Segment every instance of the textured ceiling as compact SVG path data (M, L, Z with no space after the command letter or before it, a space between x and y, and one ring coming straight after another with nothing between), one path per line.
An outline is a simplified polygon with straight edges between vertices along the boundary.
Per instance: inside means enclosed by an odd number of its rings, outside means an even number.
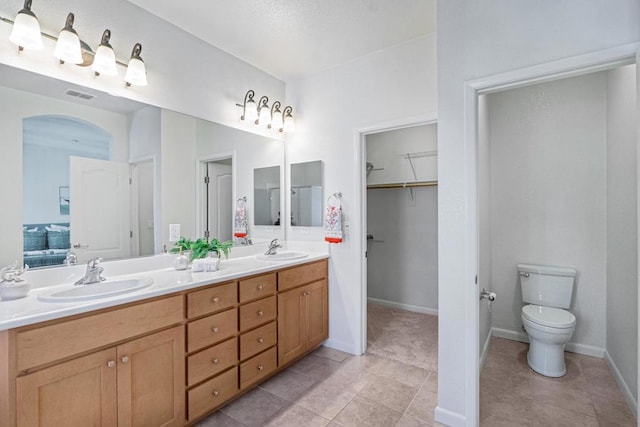
M243 60L284 81L300 77L347 62L365 55L436 31L435 0L193 0L189 2L178 2L174 0L129 0L129 1L207 42Z

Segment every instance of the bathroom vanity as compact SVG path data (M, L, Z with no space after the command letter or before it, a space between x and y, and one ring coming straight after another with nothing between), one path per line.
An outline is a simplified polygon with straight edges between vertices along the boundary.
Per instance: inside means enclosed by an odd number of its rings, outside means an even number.
M3 329L0 333L0 426L72 425L167 426L190 425L258 384L317 347L328 338L328 287L327 254L281 263L260 263L258 268L237 268L233 274L222 274L205 281L182 281L169 285L176 272L169 269L156 273L155 281L163 286L138 292L139 297L115 298L110 306L55 319L56 303L41 303L32 319L48 317L52 319Z

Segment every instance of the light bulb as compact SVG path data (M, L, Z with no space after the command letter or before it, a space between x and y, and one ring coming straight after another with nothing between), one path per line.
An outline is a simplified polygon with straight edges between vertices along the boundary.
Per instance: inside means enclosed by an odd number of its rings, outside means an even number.
M54 55L62 62L68 62L74 64L79 64L83 62L80 41L76 31L73 29L74 17L74 13L69 13L64 27L59 34L55 49Z
M19 46L20 50L24 48L36 50L39 50L43 48L42 38L39 23L36 16L31 10L31 0L25 0L23 9L19 11L14 21L13 27L10 36L10 41Z
M109 43L111 34L110 30L108 29L104 31L101 42L96 51L93 62L91 67L97 75L102 74L112 76L117 74L116 60L114 51Z
M146 68L144 62L140 56L141 51L142 47L140 43L136 43L133 48L131 58L128 65L126 73L124 79L128 86L132 85L141 86L147 86L148 84L146 76Z

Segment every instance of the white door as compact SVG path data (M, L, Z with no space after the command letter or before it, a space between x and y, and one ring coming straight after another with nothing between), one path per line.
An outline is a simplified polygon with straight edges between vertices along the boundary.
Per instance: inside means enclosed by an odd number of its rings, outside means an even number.
M218 225L217 223L218 233L217 238L221 241L225 241L232 240L233 218L232 214L233 212L232 179L232 175L228 173L217 177L218 194L217 215Z
M224 241L232 239L232 213L234 206L232 192L232 166L218 161L214 161L207 163L207 181L206 185L205 222L205 232L209 232L208 237L217 239Z
M130 257L129 164L70 156L70 234L72 249L77 254L79 263L95 257L106 259Z

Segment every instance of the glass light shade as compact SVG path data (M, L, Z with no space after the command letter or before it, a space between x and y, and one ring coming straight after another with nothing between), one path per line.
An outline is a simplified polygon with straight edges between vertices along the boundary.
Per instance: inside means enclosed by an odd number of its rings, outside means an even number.
M270 109L266 106L264 106L260 109L259 118L259 123L266 125L269 125L271 122L271 113Z
M282 113L276 110L273 114L271 124L272 128L279 129L283 128L283 124Z
M295 126L293 117L291 115L287 115L284 119L284 121L283 128L284 132L291 132L295 130Z
M140 59L135 58L131 58L128 65L124 80L128 83L132 85L139 86L147 86L146 69L144 62Z
M252 100L248 100L246 103L245 108L245 120L253 122L254 121L259 118L258 117L258 113L257 106L256 102Z
M113 76L118 74L117 71L115 54L112 48L104 45L100 45L96 50L93 62L91 67L95 72L106 75Z
M83 62L80 41L78 35L68 30L64 29L59 34L54 54L59 60L75 64L79 64Z
M39 50L43 48L42 38L39 23L36 17L20 11L16 16L10 36L10 41L19 46L29 49Z

